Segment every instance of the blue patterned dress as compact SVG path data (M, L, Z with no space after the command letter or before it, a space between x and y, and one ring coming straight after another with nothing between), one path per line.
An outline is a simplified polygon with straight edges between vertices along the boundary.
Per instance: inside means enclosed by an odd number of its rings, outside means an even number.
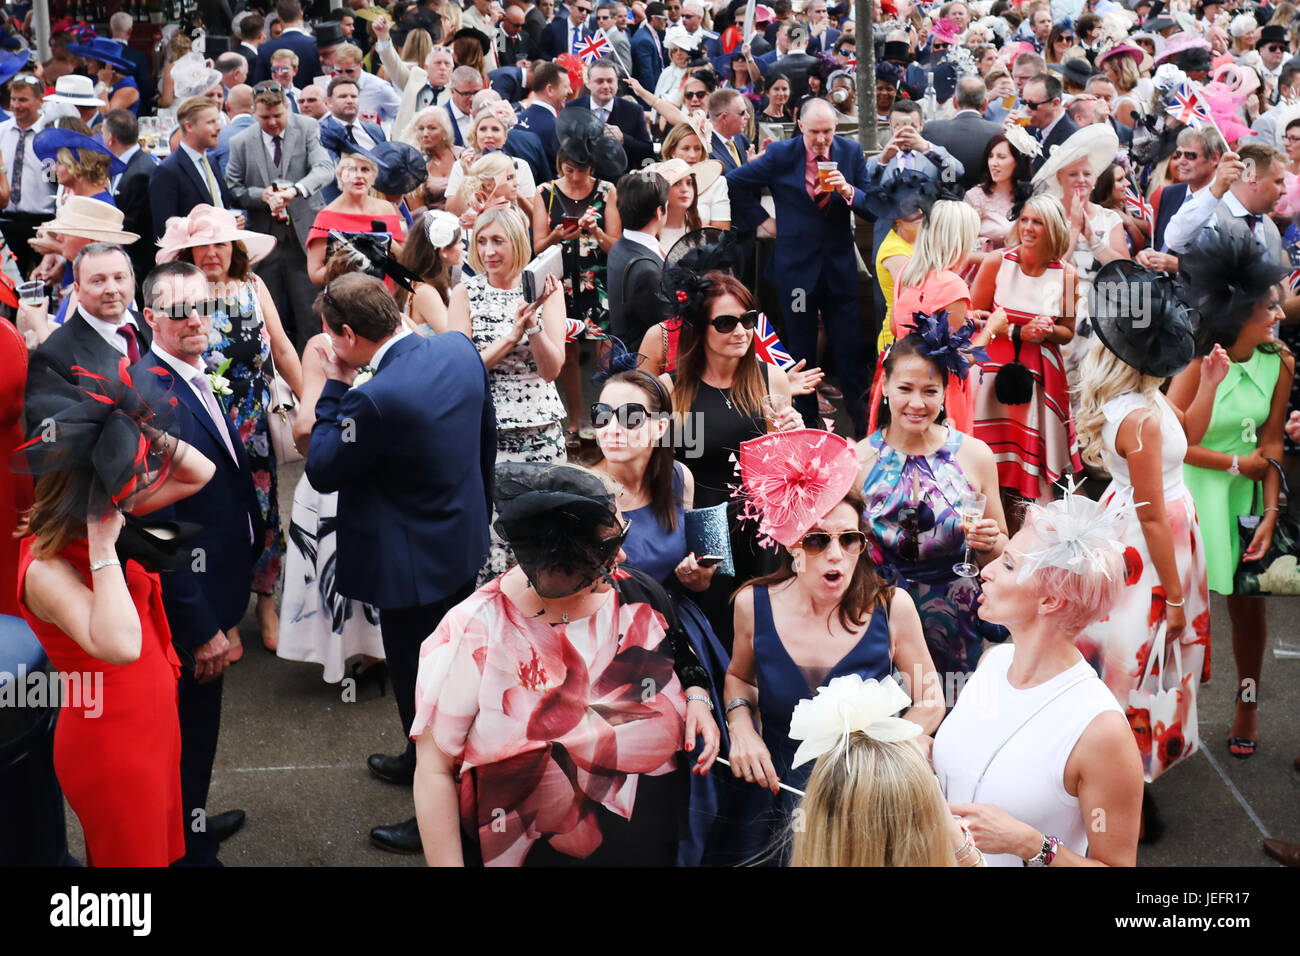
M961 498L972 486L956 459L964 434L950 428L944 445L931 456L906 456L885 443L883 429L866 439L877 454L863 487L867 518L871 525L873 562L892 569L917 606L928 648L939 676L974 671L981 652L983 639L1002 640L1004 632L977 619L978 578L964 578L953 572L953 565L963 559L965 540L959 513Z
M268 417L270 390L263 366L271 354L270 338L252 282L242 284L238 301L222 299L222 307L214 314L205 361L209 371L217 371L228 359L230 363L223 375L230 381L231 394L221 395L221 401L239 433L250 461L259 507L267 528L262 546L254 567L253 590L260 594L271 594L280 577L286 547L278 505L276 462L270 439Z

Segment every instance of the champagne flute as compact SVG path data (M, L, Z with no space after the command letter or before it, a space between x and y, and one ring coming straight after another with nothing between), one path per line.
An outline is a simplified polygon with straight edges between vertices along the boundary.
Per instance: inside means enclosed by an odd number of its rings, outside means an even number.
M979 573L979 566L971 562L971 551L968 536L975 523L983 517L987 502L987 496L972 490L964 493L961 498L959 512L963 528L967 536L963 562L954 564L953 571L961 577L976 577Z

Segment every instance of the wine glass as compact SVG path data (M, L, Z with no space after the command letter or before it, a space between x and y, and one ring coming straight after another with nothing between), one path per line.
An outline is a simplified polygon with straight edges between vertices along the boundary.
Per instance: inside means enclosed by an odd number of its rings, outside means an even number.
M959 511L963 529L968 536L975 523L983 517L987 502L986 495L973 491L968 491L961 496ZM969 541L967 536L963 562L954 564L953 569L956 574L963 577L976 577L979 573L979 567L971 561L971 555Z

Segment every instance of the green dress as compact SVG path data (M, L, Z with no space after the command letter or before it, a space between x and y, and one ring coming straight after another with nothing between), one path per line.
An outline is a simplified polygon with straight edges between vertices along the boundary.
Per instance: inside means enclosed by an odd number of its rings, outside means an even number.
M1232 362L1226 377L1216 390L1211 421L1201 444L1205 449L1245 458L1258 446L1258 434L1268 417L1281 366L1281 355L1257 349L1247 362ZM1207 469L1187 464L1184 468L1184 481L1193 497L1204 542L1209 588L1225 596L1233 592L1233 576L1240 557L1240 546L1237 534L1237 517L1251 512L1254 483L1244 476L1231 476L1226 471Z

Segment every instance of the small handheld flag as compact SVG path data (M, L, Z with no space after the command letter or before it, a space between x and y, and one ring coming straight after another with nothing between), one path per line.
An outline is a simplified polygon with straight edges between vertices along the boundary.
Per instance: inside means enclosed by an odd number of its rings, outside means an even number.
M755 332L755 351L758 358L765 363L786 369L795 364L793 358L781 343L775 330L764 313L760 313Z

